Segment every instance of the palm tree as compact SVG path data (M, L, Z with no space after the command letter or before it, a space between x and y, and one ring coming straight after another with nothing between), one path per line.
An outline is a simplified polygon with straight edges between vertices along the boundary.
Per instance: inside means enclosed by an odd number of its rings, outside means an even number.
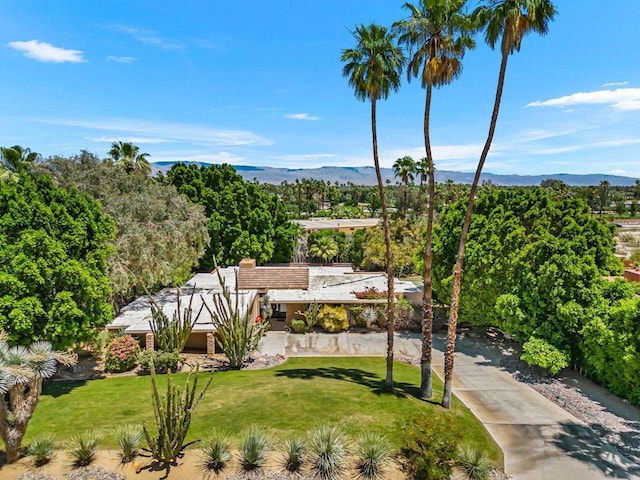
M114 161L117 164L122 166L124 170L130 173L136 171L142 172L147 175L151 173L151 167L148 160L149 153L139 153L139 147L130 142L117 141L112 143L112 147L108 154Z
M416 171L416 162L409 156L405 156L396 160L392 167L396 178L400 177L403 184L403 205L404 209L403 216L406 220L408 209L408 197L407 193L408 183L414 179L414 174Z
M494 105L487 138L480 157L469 195L467 210L462 229L456 261L453 271L453 280L447 340L445 351L445 382L442 403L443 407L450 408L451 402L451 388L453 372L457 322L465 246L473 212L476 194L482 170L491 146L498 117L508 58L513 53L520 50L522 39L532 31L544 36L548 31L548 24L555 17L556 10L551 0L491 0L489 4L478 8L474 14L479 23L485 26L485 39L493 50L500 39L502 56Z
M418 209L422 203L424 185L428 180L430 173L429 166L429 162L427 157L422 157L416 164L416 172L419 176L420 180L419 192L418 197Z
M387 291L387 313L388 317L387 328L387 366L385 386L388 391L393 391L393 352L394 330L394 284L393 263L391 239L384 187L381 174L378 155L376 115L377 100L388 98L391 90L397 91L400 86L400 80L405 58L400 48L394 43L395 35L382 26L372 24L368 26L361 25L352 33L357 43L355 48L342 50L341 60L345 63L342 74L349 78L349 84L353 87L356 98L363 101L369 100L371 104L371 118L373 157L381 203L381 208L385 238L386 269L388 286Z
M406 45L412 54L408 67L408 78L420 76L422 87L426 90L424 112L423 129L426 158L426 172L434 172L434 166L430 136L430 114L433 88L449 84L462 73L462 59L467 49L475 47L475 43L471 37L471 21L464 11L466 0L422 0L417 6L407 2L404 6L411 13L408 19L398 22L393 26L401 33L400 42ZM432 235L434 218L435 192L435 183L433 175L429 175L427 226L425 242L425 258L422 331L423 339L421 361L421 396L429 399L432 395L431 375L433 310L432 291Z
M320 258L324 266L327 262L337 256L339 252L339 247L332 237L324 236L317 239L315 243L310 247L309 251L310 257Z
M24 170L34 163L40 158L40 154L31 151L30 149L16 145L11 147L0 147L0 172L4 172L4 176L9 177L13 176L10 174L16 174Z
M26 431L27 426L34 412L42 390L43 379L52 377L56 371L56 363L67 365L75 364L75 357L66 353L53 351L49 342L36 342L28 347L18 346L8 346L5 332L0 332L0 397L0 432L5 444L7 463L13 463L19 458L22 439Z

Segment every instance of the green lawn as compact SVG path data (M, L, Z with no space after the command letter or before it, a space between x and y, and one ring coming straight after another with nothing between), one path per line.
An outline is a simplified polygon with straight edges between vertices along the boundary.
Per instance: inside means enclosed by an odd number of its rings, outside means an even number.
M354 357L325 358L292 358L278 367L264 370L215 372L212 385L194 414L188 440L201 438L214 428L227 432L234 437L252 424L267 427L277 441L294 432L306 432L321 422L340 425L346 433L355 435L366 430L378 431L386 434L398 449L402 443L403 425L412 417L421 414L446 414L440 406L416 398L420 375L419 369L398 362L393 370L398 393L391 395L382 391L386 359ZM121 377L83 382L56 383L46 386L38 406L29 426L25 442L46 432L54 432L60 440L80 431L97 430L102 434L103 445L114 447L113 427L120 424L146 422L153 425L149 377ZM496 464L502 465L502 453L483 427L458 400L454 399L452 412L464 434L464 442L485 450ZM442 392L442 383L434 377L435 400L439 400ZM173 376L178 381L184 381L186 374ZM209 374L201 374L201 386Z

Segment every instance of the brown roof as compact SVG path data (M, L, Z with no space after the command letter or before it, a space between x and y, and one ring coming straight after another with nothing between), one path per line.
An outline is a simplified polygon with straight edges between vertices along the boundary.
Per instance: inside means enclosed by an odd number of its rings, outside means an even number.
M254 268L239 268L237 280L238 289L245 290L255 289L260 290L265 289L308 289L309 283L309 271L308 267L258 267Z

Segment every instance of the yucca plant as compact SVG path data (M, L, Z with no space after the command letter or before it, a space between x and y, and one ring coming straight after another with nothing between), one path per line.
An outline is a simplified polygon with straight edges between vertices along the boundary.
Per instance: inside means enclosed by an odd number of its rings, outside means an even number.
M211 472L218 474L226 468L231 457L230 446L230 441L226 435L214 431L210 436L203 440L202 451L204 458L201 464L205 475Z
M27 449L27 453L32 456L34 465L38 467L46 464L52 459L55 452L56 443L54 435L47 435L42 437L41 437L34 440L30 443Z
M86 466L90 464L95 460L95 456L97 452L99 442L99 438L97 434L93 432L82 432L71 437L67 442L67 449L68 453L73 460L73 464L76 466Z
M348 465L347 457L348 453L345 439L341 431L336 427L329 427L323 424L311 433L309 441L309 448L311 455L310 462L310 468L314 479L321 480L335 480L341 478L344 471Z
M384 478L384 471L391 455L391 448L389 443L385 436L376 433L366 432L359 440L357 446L357 453L355 461L355 468L360 479L372 480L376 480Z
M487 480L492 469L492 465L490 461L483 451L474 449L469 447L464 447L459 450L457 464L464 472L466 476L469 480Z
M246 471L255 471L263 468L266 462L269 449L270 439L268 434L265 431L253 426L245 433L240 445L240 461L242 468Z
M301 437L295 436L284 441L283 448L280 464L282 469L292 473L296 473L300 471L305 459L306 447L305 442Z
M142 428L138 425L127 424L117 427L115 431L116 439L120 448L120 456L123 463L130 462L137 456L139 447L143 436Z

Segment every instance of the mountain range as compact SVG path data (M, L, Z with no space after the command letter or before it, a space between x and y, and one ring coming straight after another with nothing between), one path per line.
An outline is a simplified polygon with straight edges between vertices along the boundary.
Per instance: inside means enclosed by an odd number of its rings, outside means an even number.
M375 169L371 166L353 167L325 166L317 168L295 169L272 167L237 165L233 165L237 172L247 181L257 180L261 183L279 184L285 181L293 184L296 180L311 179L342 183L345 184L349 182L360 185L376 185ZM503 175L488 173L483 173L481 179L502 186L528 186L539 185L545 179L559 180L570 186L597 186L603 181L607 181L613 186L635 186L636 178L604 174L557 174L535 175ZM472 184L474 173L436 170L435 178L437 182L453 181L455 183ZM166 173L175 162L169 161L151 163L152 169L154 175L160 172ZM383 180L396 181L392 168L381 168ZM187 164L208 165L204 163L190 162L183 162Z

